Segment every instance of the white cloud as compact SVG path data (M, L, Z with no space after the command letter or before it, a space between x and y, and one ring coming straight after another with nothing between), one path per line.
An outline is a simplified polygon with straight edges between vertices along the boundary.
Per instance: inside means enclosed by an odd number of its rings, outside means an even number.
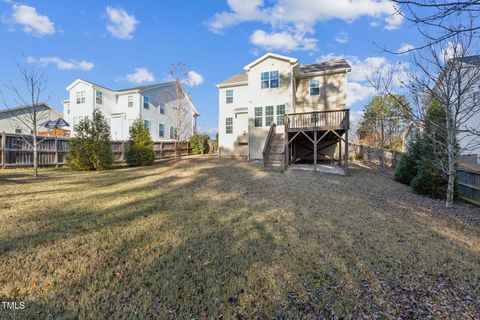
M203 83L204 81L204 80L203 76L198 73L194 71L189 71L187 74L187 78L185 82L187 84L191 86L197 86Z
M349 42L349 34L345 32L341 32L335 37L335 41L339 42L340 43L345 44Z
M228 0L229 10L215 14L208 24L209 29L216 33L221 33L226 29L244 22L261 22L270 25L272 29L270 33L263 31L252 34L252 38L269 44L273 47L282 50L306 50L315 49L314 40L305 36L314 33L316 22L334 19L339 19L350 22L360 17L365 16L377 19L384 19L385 28L389 30L397 29L401 25L403 18L397 14L393 2L389 0L346 0L324 1L298 0L279 0L275 1L253 0ZM293 45L286 41L287 38L294 43ZM308 44L303 43L302 39L307 40Z
M76 70L89 71L94 68L94 64L92 62L88 62L84 60L80 61L74 60L64 60L58 57L52 56L48 57L44 57L36 58L30 56L26 58L27 63L33 64L37 64L41 67L46 67L50 64L54 64L60 70Z
M447 61L451 59L457 57L455 58L462 57L464 54L464 50L465 50L462 44L449 41L446 47L441 50L441 58L445 61Z
M251 35L250 39L251 43L262 48L267 51L274 50L278 50L291 51L295 50L302 51L308 51L316 49L316 44L317 40L312 38L308 38L303 34L292 34L286 31L275 33L268 33L262 30L257 30Z
M359 122L363 117L364 113L363 111L355 110L350 110L350 121L354 130L356 130L358 127Z
M363 84L355 82L348 82L347 87L347 106L350 107L355 103L364 101L372 95L372 91L370 86Z
M415 49L415 48L416 47L411 44L407 43L403 43L398 50L397 53L402 54L407 52L408 51Z
M39 14L35 8L30 6L25 5L13 4L12 9L12 13L11 22L22 26L22 30L26 33L32 34L40 37L48 35L52 35L56 32L55 28L55 24L51 22L48 16Z
M144 68L135 68L133 73L129 74L128 73L125 77L118 79L121 80L125 80L131 83L137 84L141 84L148 83L155 81L155 77L154 76L148 69Z
M132 39L136 26L138 22L134 16L129 14L124 10L115 8L108 6L106 10L109 21L107 24L107 30L115 37L124 40Z

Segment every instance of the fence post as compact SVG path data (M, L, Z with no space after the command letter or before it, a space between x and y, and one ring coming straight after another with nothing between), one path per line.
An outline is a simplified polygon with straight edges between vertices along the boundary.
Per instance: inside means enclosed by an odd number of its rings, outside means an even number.
M162 159L163 157L163 143L161 140L160 145L160 158L158 159Z
M55 136L54 145L55 156L54 163L55 161L55 166L58 167L58 158L59 160L58 153L58 140L57 136Z
M6 135L4 131L2 134L1 142L2 150L1 148L2 156L2 168L5 169L6 165Z
M122 140L121 147L121 160L122 158L121 163L124 164L125 162L125 141Z

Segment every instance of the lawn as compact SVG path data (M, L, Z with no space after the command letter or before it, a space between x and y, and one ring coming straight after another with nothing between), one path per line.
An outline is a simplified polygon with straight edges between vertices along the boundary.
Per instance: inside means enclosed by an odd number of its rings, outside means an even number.
M474 318L480 314L480 210L461 206L447 213L441 203L412 194L409 188L371 170L354 168L349 177L300 171L266 172L258 165L246 162L205 157L165 163L143 168L122 168L106 172L72 172L67 169L43 169L41 179L32 180L26 170L5 170L0 172L0 296L2 301L25 301L26 309L14 311L0 310L0 318L142 318L221 318L246 318L308 319L346 317L396 317Z

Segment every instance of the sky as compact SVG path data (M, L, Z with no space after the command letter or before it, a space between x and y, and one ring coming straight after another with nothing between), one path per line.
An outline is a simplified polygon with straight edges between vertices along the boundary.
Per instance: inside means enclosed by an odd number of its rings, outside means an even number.
M3 86L11 82L20 84L16 63L31 65L43 72L48 85L44 99L61 111L61 100L67 98L66 87L76 79L81 78L112 89L120 89L167 81L173 63L185 63L185 77L196 84L187 89L201 115L197 122L201 131L212 135L217 131L218 113L218 93L216 84L235 74L243 72L243 67L266 52L272 52L297 58L303 64L338 58L346 58L353 66L348 78L348 104L354 122L372 95L366 77L372 66L386 68L408 59L407 54L399 55L385 53L379 48L386 47L393 52L418 46L415 29L399 16L390 0L266 0L102 1L22 1L0 0L0 81L3 105L13 103L13 95Z

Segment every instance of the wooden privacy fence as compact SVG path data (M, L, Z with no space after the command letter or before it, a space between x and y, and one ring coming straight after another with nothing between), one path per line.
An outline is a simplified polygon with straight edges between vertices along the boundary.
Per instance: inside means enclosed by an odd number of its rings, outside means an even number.
M362 159L365 161L377 164L381 163L380 162L381 150L371 147L363 145L351 143L349 144L350 150L350 154L353 159L356 155L361 155ZM386 166L391 168L395 168L399 161L401 157L402 153L397 152L393 151L384 151L384 157Z
M4 133L0 133L0 163L2 168L9 167L33 166L33 152L29 144L32 144L32 137L27 135ZM69 151L70 137L45 137L41 136L38 141L42 141L39 146L38 157L39 165L57 165L66 164L66 156ZM161 142L154 142L154 151L156 160L175 157L177 148L177 141L163 141ZM115 163L123 163L125 160L125 153L126 141L112 141L111 144ZM181 155L188 155L189 151L187 142L178 142Z
M457 180L459 197L480 207L480 166L472 166L460 165L457 171Z

